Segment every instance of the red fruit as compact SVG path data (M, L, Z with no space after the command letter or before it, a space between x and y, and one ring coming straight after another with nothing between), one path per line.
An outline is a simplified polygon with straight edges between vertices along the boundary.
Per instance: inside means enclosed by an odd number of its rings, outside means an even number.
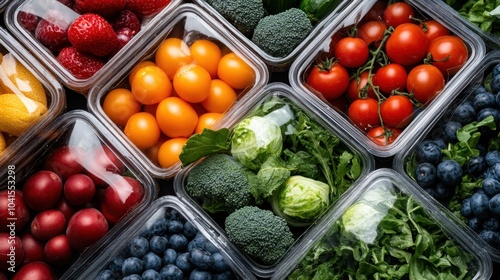
M102 145L94 148L89 152L88 159L85 163L85 167L87 175L91 177L94 182L96 187L105 187L109 185L109 181L117 174L121 174L125 169L124 165L116 155L112 152L110 148L104 145Z
M9 268L17 266L22 263L24 256L24 250L22 242L20 238L14 235L7 233L0 232L0 271L6 272Z
M73 251L68 240L66 235L61 234L52 238L45 244L44 249L44 254L46 258L48 263L56 265L64 265L70 263L73 257Z
M115 179L112 185L106 188L100 195L100 209L110 224L115 224L135 206L141 202L144 196L144 189L141 183L137 180L131 177L125 176L120 176Z
M141 23L137 15L133 12L129 10L122 10L113 15L114 16L110 19L110 23L115 31L117 31L123 28L128 28L132 31L132 35L136 34L140 31L141 27Z
M74 4L73 1L74 0L57 0L57 1L70 8L72 8Z
M57 279L54 273L49 265L44 262L34 262L25 265L19 269L15 275L13 276L12 280L55 280Z
M64 184L64 195L69 204L76 206L81 206L91 201L94 196L95 192L95 186L93 180L88 176L84 174L75 174L68 178Z
M25 264L38 261L45 261L44 247L44 243L34 237L31 233L27 232L20 237L23 244L24 252L25 252L24 257L23 263Z
M23 189L23 195L24 201L29 208L37 211L41 211L53 208L58 202L62 195L63 187L61 178L54 172L45 170L41 170L31 175L24 184Z
M59 12L54 10L50 10L38 24L35 30L35 37L43 46L47 47L51 52L57 52L66 47L70 45L70 41L68 39L67 30L68 32L69 23Z
M66 235L71 246L78 251L82 251L96 242L104 236L108 231L108 224L105 218L101 212L94 208L85 208L74 214L70 220L66 231Z
M100 15L92 13L88 13L80 16L73 22L71 24L68 29L68 38L74 48L80 51L92 54L96 56L101 57L108 55L119 43L115 33L111 25Z
M125 8L127 0L76 0L74 6L75 11L81 14L89 13L93 13L98 14L105 17L110 15Z
M92 55L80 52L74 47L66 47L61 50L56 59L65 68L74 76L80 79L87 79L91 77L104 66L105 62L98 58Z
M66 219L64 215L60 210L51 209L39 213L36 215L31 224L31 233L38 239L42 241L46 241L58 235L63 233L66 228Z
M41 19L37 16L29 12L24 11L20 11L18 15L18 20L22 27L23 27L27 30L32 33L34 33L37 26L40 20Z
M170 0L151 0L147 1L141 0L128 0L127 2L126 9L128 9L132 11L138 15L141 18L152 15L160 11L165 7L172 1Z
M76 209L72 206L68 204L67 200L63 197L56 206L55 209L61 211L64 215L68 222L71 217L76 211Z
M9 232L12 230L18 231L22 229L28 222L30 217L29 210L27 206L24 201L23 196L21 192L16 190L2 190L0 193L0 231L5 232Z
M131 29L129 28L123 28L117 31L116 32L116 33L119 43L117 47L110 53L110 57L111 57L117 54L132 38L134 36Z
M67 180L72 175L84 172L84 169L81 163L86 157L83 149L76 146L65 145L67 146L62 146L53 151L46 159L44 163L44 169L52 171L59 175L63 181Z

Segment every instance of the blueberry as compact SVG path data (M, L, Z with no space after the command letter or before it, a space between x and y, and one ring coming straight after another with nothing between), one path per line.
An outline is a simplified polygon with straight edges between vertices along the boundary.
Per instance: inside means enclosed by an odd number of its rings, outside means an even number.
M210 268L213 264L214 260L211 253L208 252L204 250L198 248L194 248L190 253L189 257L191 262L196 268L203 269L205 270Z
M177 256L179 257L177 257L175 264L175 265L185 273L186 273L190 272L193 268L193 267L190 261L190 256L189 258L190 253L189 252L185 252Z
M500 75L495 75L497 76L493 76L491 81L490 84L492 92L496 93L500 91Z
M180 251L185 251L187 247L188 241L186 237L184 235L180 234L174 234L170 237L169 241L170 247L175 250L179 252Z
M484 86L480 86L478 87L473 91L471 95L473 98L477 95L484 93L488 93L489 92Z
M476 111L474 107L469 103L463 103L456 107L456 108L451 118L452 122L453 121L459 122L461 125L465 125L472 122L476 120Z
M217 273L212 274L212 280L231 280L236 279L236 278L232 271L228 270L223 272Z
M446 187L453 187L461 183L463 173L460 164L454 160L444 160L437 165L436 171L438 180Z
M488 151L485 156L485 159L488 166L492 166L496 163L500 163L500 151L498 150L490 150L492 151Z
M140 237L135 237L130 243L129 249L130 253L130 255L134 257L141 258L148 252L150 251L149 242L146 238L142 237L138 236Z
M155 220L153 224L151 226L151 230L154 235L161 236L167 233L168 227L168 222L166 218L160 218L156 220Z
M490 107L494 107L496 104L496 98L494 94L489 92L478 93L474 98L473 103L474 108L476 111L480 111L482 109Z
M142 278L142 280L162 280L162 279L159 272L155 270L151 269L148 269L143 272L141 276Z
M170 220L168 223L168 229L169 233L182 233L184 228L184 226L182 222L178 220Z
M437 195L435 189L432 187L427 188L423 189L432 197L435 199L437 199Z
M165 212L165 218L168 220L176 220L183 221L183 218L180 212L173 208L168 208Z
M436 167L432 164L428 162L423 162L418 165L415 171L415 179L418 184L419 185L423 188L427 188L433 186L435 183L437 179L436 171Z
M494 122L497 123L500 121L500 113L496 109L488 107L489 108L486 108L482 109L478 112L476 117L477 121L481 121L483 120L489 116L493 116ZM483 129L491 130L490 128L484 127Z
M492 197L489 201L489 208L490 212L496 215L500 215L500 194L496 194L496 195Z
M119 255L115 257L108 263L107 268L108 269L114 272L121 271L122 266L125 259L125 258Z
M177 258L177 251L171 248L169 248L164 251L164 255L162 259L163 265L171 264L175 264L175 262Z
M492 75L493 77L499 75L500 73L500 64L496 64L493 68L491 74L492 72Z
M483 222L482 227L483 230L489 230L493 231L498 232L500 228L498 219L494 217L490 217Z
M447 145L443 138L437 138L432 141L442 150L446 148L447 146Z
M480 156L476 156L470 158L467 164L467 170L469 174L476 176L478 176L483 173L486 167L486 162L484 157Z
M499 242L499 236L496 232L488 230L483 230L479 233L479 237L482 239L491 246L494 247L498 247L500 243Z
M163 253L167 247L168 245L168 240L166 237L162 236L154 236L150 239L149 244L150 242L150 248L151 252L152 252L159 255Z
M113 280L115 279L115 275L114 272L108 269L107 269L100 271L97 275L95 279L98 280Z
M153 234L151 229L150 228L149 229L145 229L138 235L141 237L145 237L143 238L149 239L153 236L155 235Z
M144 265L141 259L140 259L136 257L131 257L124 260L121 271L124 276L128 275L137 274L141 273L143 269Z
M193 239L196 235L198 232L198 230L191 222L187 221L184 223L183 230L183 235L187 238L189 239Z
M441 148L434 142L430 140L426 140L419 144L417 148L416 149L415 153L418 163L427 162L434 164L438 164L441 160Z
M142 260L144 264L144 269L152 269L158 271L161 269L162 265L162 259L156 254L152 252L148 252L142 259Z
M500 92L497 92L495 96L496 102L496 106L499 107L500 107Z
M492 166L488 168L487 169L483 174L484 178L493 178L499 181L500 181L500 163L497 163Z
M212 269L219 272L229 271L230 270L230 266L228 264L225 260L223 256L220 252L218 252L212 254L213 260Z
M194 269L191 273L189 279L190 280L212 280L212 276L210 272L196 269Z
M471 218L473 215L473 214L471 206L471 198L469 197L464 199L463 198L461 205L460 211L461 215L467 218Z
M491 197L499 193L500 193L500 181L497 180L492 178L485 178L482 182L482 187L484 191L485 194Z
M475 192L471 197L471 207L472 211L476 217L481 218L488 214L489 209L488 205L490 200L488 196L483 193L479 193Z
M129 275L122 278L122 280L142 280L141 276L137 274L131 274L133 275Z
M438 182L435 186L434 188L436 196L435 195L436 200L437 200L442 203L446 202L452 197L454 189L446 186L443 183L439 182Z
M459 122L453 121L448 121L443 127L443 135L445 139L445 141L452 143L454 143L458 142L457 135L457 130L461 128L462 128L462 126Z
M184 274L182 270L178 267L174 265L170 264L169 264L165 266L159 272L162 279L177 280L183 280Z
M473 230L477 232L482 228L482 225L481 220L477 217L473 217L468 220L467 225Z

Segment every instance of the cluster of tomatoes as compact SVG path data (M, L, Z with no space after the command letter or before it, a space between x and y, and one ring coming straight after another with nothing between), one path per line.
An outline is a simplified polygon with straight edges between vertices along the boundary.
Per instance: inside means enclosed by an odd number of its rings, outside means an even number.
M145 152L151 161L162 168L169 168L179 162L179 155L183 146L192 134L201 132L204 128L212 126L235 101L239 93L255 83L255 70L239 56L217 41L203 38L188 42L176 37L169 37L162 42L154 54L154 61L149 60L138 63L129 74L127 86L115 88L105 95L102 106L105 113L141 151Z
M468 59L468 48L462 39L452 34L450 30L438 21L431 19L420 20L416 10L406 2L393 2L389 4L384 1L378 1L358 24L341 29L331 36L329 51L321 54L318 59L321 60L306 74L306 83L313 90L320 93L326 100L346 114L352 123L364 131L371 140L380 145L391 144L413 118L416 108L424 106L443 90L446 82L459 71Z

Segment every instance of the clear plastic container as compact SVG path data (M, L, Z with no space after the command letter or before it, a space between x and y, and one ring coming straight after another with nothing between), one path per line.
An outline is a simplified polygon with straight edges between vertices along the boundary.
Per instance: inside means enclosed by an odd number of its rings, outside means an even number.
M2 82L2 95L0 103L1 109L0 117L3 121L0 130L0 141L2 148L0 152L0 170L5 171L5 167L16 157L17 153L30 144L34 134L42 130L66 109L66 100L64 90L61 84L23 47L4 29L0 27L0 49L2 56ZM16 117L8 119L10 115L16 115ZM2 176L1 182L5 181L6 177ZM7 103L12 107L6 107ZM17 103L21 106L13 105Z
M484 55L486 49L483 41L477 35L465 28L462 28L458 21L441 13L439 8L431 2L410 0L401 2L411 5L418 19L433 19L448 29L451 33L461 38L467 47L468 57L459 71L452 76L443 75L444 87L429 101L424 102L424 106L416 107L414 101L408 106L413 107L411 121L398 131L392 130L393 135L400 135L396 137L391 136L386 139L384 136L371 138L368 133L370 126L363 130L356 125L348 116L348 108L351 99L357 97L349 97L351 85L334 101L327 101L319 91L315 90L306 83L312 68L331 51L330 44L341 37L342 32L349 32L349 28L363 20L374 18L380 19L380 13L384 7L380 8L380 3L384 4L384 2L370 0L342 13L337 21L326 26L322 32L297 59L293 64L289 73L290 84L294 88L306 94L317 96L324 104L323 108L327 114L335 118L353 139L363 146L376 157L387 158L394 155L408 146L419 133L427 127L429 123L433 121L436 115L449 105L452 99L466 86L469 75L473 74L474 68ZM368 75L368 70L361 71L357 68L347 68L348 74L353 76L356 69ZM372 98L379 104L377 99L386 100L374 93ZM362 85L363 75L360 75L360 85ZM410 75L411 70L407 69L405 74ZM389 93L381 94L388 99ZM355 80L350 80L356 89ZM371 140L381 140L381 144ZM414 69L414 65L406 68ZM383 128L379 123L377 128ZM375 136L382 135L376 132ZM380 114L378 120L382 119ZM362 89L366 91L366 87Z
M31 234L30 240L35 240L43 248L54 248L47 244L56 238L66 238L67 242L63 240L53 241L52 244L69 244L69 248L61 245L60 254L45 253L43 258L35 257L23 258L21 252L17 256L17 262L26 260L30 262L42 259L51 265L54 274L60 279L68 279L66 275L83 269L88 261L94 259L99 253L99 248L111 243L106 237L123 230L136 215L151 205L158 194L158 183L143 169L137 163L120 142L116 140L96 118L86 111L74 110L63 115L34 137L32 142L17 154L15 159L7 166L9 178L4 190L10 192L14 190L22 193L23 207L20 201L16 200L18 206L29 210L29 218L21 214L17 217L15 233L23 241L25 234ZM89 224L85 217L95 217ZM46 221L60 221L50 226ZM17 267L14 272L19 272L21 268ZM64 224L60 216L64 216ZM38 219L38 223L31 222ZM21 221L26 222L23 226Z
M419 134L407 148L396 155L393 160L393 168L409 180L416 182L436 198L435 203L443 204L479 235L483 229L483 225L487 225L486 221L489 216L481 218L478 224L474 215L462 214L462 206L466 200L478 191L483 191L482 182L485 178L492 177L485 171L491 164L486 164L476 172L484 172L484 174L474 173L474 169L468 169L469 162L476 162L475 156L485 159L487 151L496 150L494 142L497 137L497 132L491 131L486 127L479 128L461 129L464 133L460 137L460 144L456 144L458 140L453 140L446 131L452 132L461 127L465 127L469 123L476 122L488 115L488 108L474 107L479 105L480 97L476 101L475 97L483 87L489 90L487 86L491 81L494 67L500 64L500 51L496 50L488 53L474 70L472 75L468 79L468 86L455 97L447 109L442 111L430 125ZM441 179L431 180L432 176L424 176L417 181L416 171L420 163L432 161L437 171L438 166L447 159L455 160L462 168L462 180L456 182L454 186L447 188L448 192L439 192L437 183L444 184ZM417 151L421 150L420 145L424 143L438 143L437 139L446 146L441 149L437 149L440 153L434 153L436 146L430 145L425 149L429 155L434 154L434 158L419 152L417 158ZM485 243L485 247L490 254L492 260L496 262L500 261L500 248ZM490 104L489 108L493 108L498 111L498 106ZM487 191L488 198L494 197L493 193ZM492 146L488 146L489 139L493 139ZM466 108L470 108L469 104L473 110L462 110ZM477 141L479 135L483 136L481 140ZM429 178L428 182L424 183L424 178ZM459 122L459 126L450 125ZM460 149L461 144L466 150ZM496 118L493 122L498 125ZM456 129L447 129L454 126ZM470 140L469 144L463 144ZM478 218L481 213L477 212ZM475 236L478 240L482 238ZM424 174L433 174L425 172Z
M8 30L29 50L67 87L77 92L87 95L91 87L102 79L106 80L108 75L112 73L126 61L135 56L141 42L150 40L150 36L154 35L156 26L169 19L170 14L183 2L180 0L173 0L164 8L159 12L144 17L140 22L140 31L136 33L128 43L116 54L109 57L103 56L98 58L99 62L92 62L92 64L103 65L96 72L88 77L88 75L77 76L68 71L57 59L59 52L59 47L52 51L41 43L32 32L23 26L20 19L23 12L35 11L39 18L54 16L54 12L63 16L68 24L74 21L80 15L66 6L55 0L35 0L21 1L12 1L5 11L5 24ZM31 22L29 16L26 22Z
M253 72L254 76L250 83L239 89L233 87L236 96L234 102L227 104L226 109L236 106L245 95L251 95L260 90L267 84L269 77L268 71L263 62L250 52L220 25L216 25L211 17L194 4L182 4L172 15L171 20L162 22L156 26L155 36L145 43L130 61L120 67L101 83L94 86L89 94L88 101L88 109L110 128L117 138L126 143L136 155L140 162L154 177L165 178L171 178L182 168L179 161L170 166L158 163L153 156L148 156L148 152L156 148L141 149L130 140L124 132L125 125L120 126L107 115L104 109L104 101L111 91L118 88L133 90L129 79L130 74L136 65L144 61L155 62L158 49L166 50L162 46L168 46L172 40L183 40L188 46L199 40L209 40L218 45L222 51L221 62L224 58L226 53L232 52L244 62ZM200 120L203 113L207 112L216 112L204 109L202 103L187 102L187 106L195 109ZM161 141L178 137L162 129ZM183 132L183 137L189 136L191 132ZM222 77L216 77L211 80L222 80ZM172 93L168 97L181 95ZM225 111L215 111L223 115Z
M334 205L334 209L324 216L315 229L303 237L304 241L289 251L283 263L278 269L271 279L297 279L292 276L301 276L301 279L312 279L315 274L330 279L337 277L344 279L348 277L372 279L380 275L391 277L417 279L428 279L442 273L453 278L482 279L490 279L492 272L492 262L482 245L471 233L462 229L456 219L449 211L432 203L430 197L413 183L391 169L384 168L376 170L360 181Z
M5 9L7 5L10 5L8 4L12 1L8 0L4 0L0 1L0 12L3 12Z
M227 28L242 42L246 45L264 61L272 72L284 72L288 70L293 62L304 50L308 46L314 41L324 27L337 19L337 17L341 11L348 10L359 3L361 1L327 1L331 3L337 2L337 6L328 14L318 22L314 23L311 31L303 41L293 49L290 53L283 57L275 56L268 53L254 43L252 39L251 35L243 33L208 3L210 1L200 0L195 0L192 2L200 6L210 14L217 18L218 22L222 24ZM315 2L328 2L326 1L314 1L315 3L310 5L320 5ZM300 3L297 3L295 7L298 8Z
M203 252L208 260L198 265L192 264L191 270L185 270L182 279L186 279L195 274L192 270L210 264L215 267L221 267L219 274L230 270L232 277L220 279L255 279L254 275L236 259L232 259L230 254L226 252L226 241L223 236L217 235L209 221L204 219L184 204L175 196L167 195L157 199L142 213L129 223L126 229L110 237L113 241L106 248L102 248L98 257L85 264L87 269L75 271L70 275L70 279L94 279L106 269L110 270L120 257L127 259L133 255L129 250L131 242L141 237L153 243L162 237L172 239L172 235L180 236L184 236L189 245L176 247L170 245L165 249L160 245L151 248L147 253L152 253L163 259L167 254L167 248L170 254L174 249L179 260L183 260L183 254L193 254ZM176 230L173 226L162 230L161 222L165 222L162 218L166 218L166 224L170 221L181 222L180 230ZM169 261L161 264L162 269L171 263L175 266L175 256ZM217 273L217 269L202 269L210 272L214 278ZM223 257L225 265L221 265L219 256ZM155 265L151 265L155 271L161 272ZM219 266L215 266L214 258L218 260ZM179 263L178 265L186 269Z
M288 121L294 120L286 126L287 134L298 128L303 118L297 115L301 111L311 118L310 127L320 126L324 129L319 132L313 128L299 130L307 135L306 131L313 132L307 136L302 135L312 141L317 141L318 146L323 146L322 141L327 138L326 134L332 135L337 138L339 143L332 139L330 143L337 143L336 147L326 148L315 147L311 150L322 151L326 154L332 153L335 167L339 173L332 176L337 179L342 177L347 180L326 192L330 202L338 198L344 190L349 188L351 183L363 177L374 169L374 158L356 143L348 140L347 135L337 126L335 122L315 107L316 101L306 96L302 96L287 85L280 83L271 83L257 94L250 96L245 96L240 105L232 109L224 120L219 122L214 126L214 130L232 129L247 117L254 115L260 116L264 114L279 123L283 130ZM181 200L190 205L208 219L215 221L217 225L215 231L222 236L228 236L225 230L224 221L230 210L212 214L202 206L203 199L191 196L186 188L187 182L192 170L205 160L201 159L189 165L178 173L174 180L174 191ZM270 277L281 261L263 261L246 254L231 241L227 244L230 249L227 253L238 259L248 267L259 277ZM295 239L305 232L309 231L318 215L314 215L307 221L296 221L288 223ZM292 144L288 142L288 138L284 138L283 150L293 153L315 154L297 143L298 148L292 148ZM270 196L263 195L264 199L262 203L256 203L260 209L269 210L273 208L266 201ZM303 176L315 180L320 180L321 175L307 175L303 173L291 171L291 175L304 174ZM316 165L311 166L304 163L310 171L320 167ZM340 174L347 171L349 173L354 170L350 178ZM269 179L272 183L273 178L279 178L274 172ZM323 166L324 170L331 170L332 166ZM279 158L285 160L286 156L279 154ZM315 138L314 133L325 136ZM212 199L219 202L221 197ZM265 174L266 167L260 169ZM319 213L327 212L328 207ZM273 165L267 166L271 171ZM253 166L253 172L258 173ZM316 125L311 124L316 121ZM276 193L278 191L268 191ZM299 242L295 240L293 244ZM322 204L316 201L314 203Z

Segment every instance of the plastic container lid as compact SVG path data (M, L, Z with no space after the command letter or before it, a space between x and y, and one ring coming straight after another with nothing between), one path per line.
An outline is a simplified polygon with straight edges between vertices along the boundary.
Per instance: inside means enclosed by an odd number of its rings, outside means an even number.
M25 87L19 89L20 83L4 86L17 89L12 91L9 96L14 97L13 93L20 97L20 101L33 110L31 114L44 111L38 121L34 122L17 136L10 136L7 134L18 133L20 123L16 126L4 131L0 136L6 146L4 151L0 153L0 170L7 171L4 167L12 163L18 152L26 148L31 142L33 135L42 130L64 111L66 106L65 102L66 100L63 87L40 63L4 29L0 27L0 49L2 56L3 66L2 67L3 79L17 77L23 81L25 81L27 86L31 86L34 90L32 91ZM4 95L0 103L13 104L14 101L6 99L7 95ZM2 107L1 119L7 120L6 114L8 108ZM27 75L22 73L23 69L27 69L31 73ZM39 82L30 81L32 74ZM2 176L2 181L6 180L7 176ZM45 94L36 94L44 90ZM16 113L10 108L12 114ZM19 68L18 63L23 67ZM9 123L14 123L12 119ZM2 93L5 93L2 88Z
M32 5L40 17L43 17L44 12L55 10L60 12L64 10L64 15L72 22L79 14L68 8L55 0L32 0L26 1L21 0L17 1L13 1L7 8L5 12L5 24L8 30L30 51L67 87L75 91L86 95L92 86L100 80L105 79L109 73L113 73L126 61L135 56L139 44L145 40L147 41L150 36L154 35L156 26L169 19L170 15L182 2L181 0L173 0L164 8L159 12L150 16L144 17L141 23L141 29L119 52L106 62L102 68L89 78L77 78L72 74L58 62L55 55L38 41L35 36L22 26L19 20L22 11L30 11Z
M336 19L340 12L344 10L349 10L353 6L357 5L359 1L336 1L339 4L327 15L324 18L314 25L312 30L306 38L285 57L277 57L269 54L252 42L251 37L248 37L240 31L230 22L225 18L205 0L195 0L192 2L200 6L210 14L216 17L217 21L222 24L228 29L242 42L260 57L267 65L272 72L284 72L288 70L295 59L303 52L305 48L311 44L325 26ZM298 3L296 8L299 8ZM327 1L330 2L336 2L334 1ZM314 4L318 5L320 4L314 3Z
M59 117L45 129L38 132L31 143L18 153L16 158L9 166L9 170L14 172L16 190L22 191L26 181L41 170L51 170L57 174L64 184L73 173L85 174L91 178L96 187L95 196L102 194L101 198L105 197L119 201L135 201L132 207L122 213L119 209L120 205L114 205L112 209L104 209L101 204L87 204L87 207L94 207L102 212L108 223L109 231L99 240L82 252L73 247L74 257L68 266L62 266L54 269L59 279L68 279L66 275L81 270L86 266L88 261L94 259L98 253L100 248L111 242L106 237L122 230L127 225L127 221L149 206L158 194L158 186L156 181L143 169L139 165L128 152L93 115L85 111L79 110L74 110ZM132 177L143 186L143 194L135 197L136 191L128 189L136 183L127 180ZM62 161L74 157L78 165L71 164L67 162L61 163L48 160L56 151ZM30 213L30 218L34 217L39 211ZM113 191L122 198L113 198ZM103 186L99 185L99 178L105 182ZM69 204L68 197L64 195ZM26 202L27 207L32 206ZM64 152L69 150L70 154ZM50 164L48 168L46 164Z
M285 259L271 279L285 279L292 274L308 279L322 275L329 279L339 278L359 278L374 279L377 274L386 275L394 275L398 278L428 279L442 273L459 278L463 276L472 279L489 279L492 274L492 262L487 253L473 234L460 228L460 222L449 211L433 203L428 194L393 170L382 168L374 171L358 182L333 206L333 210L323 217L317 226L303 237L304 241L289 251Z
M416 156L416 151L420 144L427 140L443 139L444 125L450 121L462 121L467 122L464 113L458 118L454 116L456 108L464 103L473 106L474 98L477 94L476 89L484 86L491 81L493 68L500 64L500 50L495 50L487 54L474 69L473 74L468 80L468 86L453 99L451 104L447 109L442 111L430 125L414 138L412 143L404 150L399 153L394 157L392 167L408 180L415 182L415 175L410 173L416 170L418 163ZM436 166L442 161L451 158L454 160L464 161L463 168L463 179L460 184L452 188L453 192L457 197L451 201L457 201L458 205L454 203L446 203L446 207L452 211L465 222L469 225L469 219L465 218L460 212L461 202L482 188L481 181L486 177L481 175L477 178L469 173L467 165L472 154L472 150L477 150L479 155L484 159L486 151L491 149L496 150L494 146L490 147L484 147L484 152L478 143L472 144L468 148L471 152L465 152L454 151L453 145L448 146L448 140L444 140L446 147L441 150L441 157ZM485 243L484 247L489 253L493 261L497 262L500 261L500 248L496 248ZM471 132L487 135L487 129L475 132L475 130L470 130ZM497 139L496 132L493 132L492 139ZM429 189L434 189L434 185L429 185ZM498 105L495 105L495 109L498 113ZM476 121L476 116L474 112L474 121ZM483 227L480 227L476 230L480 231ZM482 238L476 236L477 241ZM483 142L490 138L485 138ZM460 127L466 126L461 124ZM479 154L479 150L483 151Z
M347 112L342 112L323 98L320 93L312 89L306 84L307 76L312 66L316 64L316 59L328 52L332 36L344 28L356 24L367 14L374 4L374 0L367 0L352 9L346 10L327 26L324 29L292 65L289 74L290 83L293 88L306 94L313 95L322 100L324 104L323 109L327 114L332 116L341 128L342 126L353 140L358 142L376 157L384 158L392 156L404 149L412 142L414 138L432 122L437 114L449 105L452 99L467 85L469 75L473 74L474 68L485 54L484 42L475 34L462 26L458 21L441 13L440 9L431 2L410 0L405 2L411 5L416 12L417 16L421 15L425 18L435 19L447 28L454 34L462 38L468 49L468 59L459 71L450 79L446 83L442 91L424 107L415 110L413 120L402 130L400 134L392 143L385 145L378 145L369 138L366 133L354 125L347 116Z
M130 257L129 246L134 239L139 237L143 237L150 241L155 236L165 236L168 238L174 234L185 236L190 248L201 248L204 252L208 250L210 256L215 256L216 252L222 255L225 262L229 267L235 279L255 279L255 276L245 267L240 264L225 252L223 243L227 242L223 236L216 235L210 223L192 211L175 196L167 195L159 198L150 205L147 210L142 213L128 223L127 227L108 238L112 240L106 248L101 248L99 256L89 262L88 267L84 270L73 271L69 278L74 279L95 279L100 272L110 267L108 264L119 256L126 258ZM174 220L182 221L184 230L179 233L172 229L161 230L161 223L164 217L167 222ZM156 253L162 258L163 258L163 253ZM179 249L177 257L183 252ZM184 278L189 278L189 275L184 274ZM162 267L167 266L162 263ZM185 252L191 252L187 249ZM194 225L194 229L190 228Z
M180 161L171 167L163 168L148 158L146 154L130 141L124 133L122 128L118 127L105 113L103 107L103 101L109 92L116 88L131 88L128 80L129 74L136 65L145 60L155 61L155 52L165 40L171 38L178 38L184 40L188 45L198 39L208 39L218 43L224 51L232 51L252 68L255 75L253 85L240 90L235 90L237 97L232 107L236 106L244 96L251 94L262 89L268 82L269 74L265 64L250 52L220 25L214 24L214 20L195 4L182 4L172 15L171 20L157 24L153 36L146 40L130 61L118 68L116 72L111 72L102 83L95 85L89 94L88 101L88 108L93 113L112 130L116 137L127 144L139 160L154 177L163 178L171 178L181 169ZM196 109L200 104L193 104Z
M231 129L246 117L255 113L257 109L264 105L264 109L268 115L276 116L277 120L286 120L289 118L286 112L287 104L279 109L270 110L266 105L282 102L297 105L297 110L301 110L308 115L321 126L326 129L339 138L340 142L332 151L335 158L340 157L339 153L346 153L352 155L344 157L353 159L343 163L347 166L339 169L350 170L357 169L359 177L351 178L343 187L348 188L348 183L359 179L367 174L374 169L374 158L355 142L350 142L342 130L333 123L322 111L318 111L312 104L317 101L307 96L301 95L292 89L287 85L280 83L271 83L258 93L251 96L245 96L239 106L235 107L228 113L225 119L217 123L214 127L215 130L225 128ZM206 219L218 221L218 225L215 228L216 232L222 236L226 236L226 232L223 228L223 222L228 213L224 212L212 215L205 211L195 199L189 195L185 187L190 173L193 167L204 160L200 160L184 168L175 176L174 183L174 190L177 196L188 205L192 206L195 211L201 213ZM227 251L233 258L238 259L255 274L259 277L270 277L273 273L277 266L281 261L271 265L266 265L257 261L246 255L231 242L227 244ZM291 227L292 231L298 236L309 229L310 227L303 225L299 227ZM261 209L270 209L265 203L260 205ZM334 196L339 195L343 190L336 190L340 193L334 194ZM359 166L356 169L357 164L352 162L358 162ZM288 130L294 130L293 126ZM331 200L337 199L337 197L333 197Z

